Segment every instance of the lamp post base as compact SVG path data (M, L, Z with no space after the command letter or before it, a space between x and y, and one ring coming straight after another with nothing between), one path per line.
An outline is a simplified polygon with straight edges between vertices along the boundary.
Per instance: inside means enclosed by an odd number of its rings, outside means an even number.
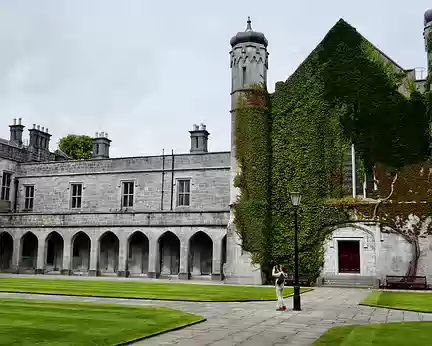
M300 287L298 286L294 286L293 306L293 310L296 311L301 311L300 291Z

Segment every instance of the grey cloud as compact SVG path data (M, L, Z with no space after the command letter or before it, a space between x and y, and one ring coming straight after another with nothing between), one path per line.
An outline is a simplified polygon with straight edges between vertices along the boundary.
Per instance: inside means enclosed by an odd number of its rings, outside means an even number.
M13 117L22 117L28 127L35 123L48 127L53 135L51 148L55 148L58 138L71 133L92 135L97 131L107 131L113 141L111 152L113 156L144 155L160 154L164 147L166 151L187 152L189 147L188 131L194 123L205 122L211 134L209 145L210 150L229 150L230 136L229 104L230 100L229 38L237 32L244 29L246 17L250 14L254 29L264 32L269 40L270 62L268 87L273 90L275 81L286 79L310 52L339 18L343 17L393 58L407 68L426 65L422 38L423 12L430 4L424 0L418 0L407 7L405 2L387 0L379 2L370 0L355 4L340 0L330 1L307 1L300 3L277 1L271 6L255 0L233 2L225 0L210 3L201 1L165 1L157 2L126 0L63 0L22 0L12 1L0 0L0 43L2 51L0 55L0 137L8 137L8 125Z

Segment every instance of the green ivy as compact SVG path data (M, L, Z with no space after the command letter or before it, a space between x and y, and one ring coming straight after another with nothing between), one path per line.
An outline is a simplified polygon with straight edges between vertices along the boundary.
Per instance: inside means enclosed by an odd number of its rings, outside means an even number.
M241 173L235 177L235 186L240 189L240 196L234 206L236 228L242 240L244 250L250 252L255 263L265 264L268 260L268 237L270 229L270 169L271 151L269 131L270 127L269 106L268 94L264 85L250 85L238 98L238 102L235 114L235 125L236 135L235 140L237 160Z
M300 190L303 196L299 210L299 230L300 272L318 276L323 265L324 254L323 243L331 231L331 226L344 223L351 217L347 205L360 204L356 199L344 200L351 187L347 176L346 165L351 142L361 160L357 167L362 174L371 174L372 167L379 162L396 169L422 161L430 154L430 133L429 120L431 116L432 97L430 93L420 94L413 85L406 84L406 73L394 66L392 62L348 24L341 19L330 31L323 40L286 82L277 82L275 92L268 97L264 89L253 87L240 98L236 114L236 137L237 157L241 172L235 181L241 193L235 206L236 227L243 241L243 249L252 253L254 262L266 269L272 261L287 263L292 271L294 263L294 214L289 195L289 191ZM408 96L401 93L403 87Z

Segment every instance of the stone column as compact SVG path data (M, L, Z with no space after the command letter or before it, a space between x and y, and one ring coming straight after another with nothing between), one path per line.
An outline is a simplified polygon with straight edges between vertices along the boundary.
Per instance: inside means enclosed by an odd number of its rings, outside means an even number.
M189 262L189 242L190 241L186 240L187 241L181 240L180 247L180 266L179 279L188 280L190 279Z
M119 260L117 276L122 277L128 277L127 265L127 261L128 239L126 235L125 234L121 234L119 241L119 255L118 262Z
M148 271L148 275L147 273L148 278L157 278L159 274L159 246L158 239L155 237L151 237L149 240L149 246Z
M212 266L212 270L211 279L214 280L222 280L221 270L222 250L222 238L214 241L213 242L213 253Z
M72 262L71 264L72 258L72 240L69 234L62 240L64 241L63 256L61 274L64 275L71 275L72 273Z
M20 263L21 253L21 235L19 235L18 238L13 237L13 251L12 256L11 271L14 273L18 274L19 272Z
M36 274L44 274L45 269L46 253L46 235L44 235L38 238L37 263L35 273Z
M92 276L98 276L100 275L100 271L98 269L99 246L99 241L97 237L95 236L91 236L90 256L89 275Z

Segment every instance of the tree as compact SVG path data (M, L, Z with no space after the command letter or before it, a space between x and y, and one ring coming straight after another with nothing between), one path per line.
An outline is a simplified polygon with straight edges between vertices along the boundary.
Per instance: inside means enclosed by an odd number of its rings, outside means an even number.
M68 135L68 136L61 138L58 145L60 150L67 154L70 158L74 160L87 159L92 159L92 139L90 136L82 135Z

